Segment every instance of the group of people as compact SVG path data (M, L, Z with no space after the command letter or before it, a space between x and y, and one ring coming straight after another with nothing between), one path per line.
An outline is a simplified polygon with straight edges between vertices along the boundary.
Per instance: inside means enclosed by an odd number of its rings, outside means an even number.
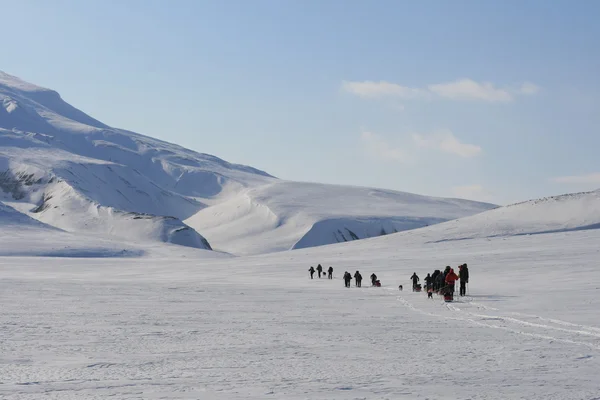
M308 270L310 274L310 278L313 279L316 271L320 280L321 276L325 277L325 273L323 271L323 267L319 263L316 270L312 265ZM350 287L353 276L347 271L345 271L343 277L345 283L345 287ZM357 270L354 275L356 287L362 287L362 277L361 273ZM375 273L370 276L371 280L372 286L381 286L381 284L377 277ZM330 266L327 271L327 279L333 279L333 268Z
M453 268L448 266L442 271L436 270L431 274L428 273L424 281L429 298L434 293L445 295L454 296L456 281L459 281L460 285L459 293L461 297L466 295L466 286L469 281L469 271L466 263L458 266L459 273L457 275ZM343 276L345 287L350 287L352 279L354 276L356 287L362 287L362 274L357 270L353 276L347 271L345 271ZM413 291L421 291L420 279L415 271L411 277ZM318 277L325 276L322 265L318 264L316 270L312 265L309 269L310 277L312 280L316 271L318 273ZM372 286L382 286L374 272L370 277ZM327 279L333 279L333 268L330 266L327 271Z
M318 276L320 280L321 276L321 275L325 276L325 273L323 271L323 267L319 263L316 269L312 266L308 270L310 274L311 279L313 279L315 271L316 272L318 272ZM329 279L333 279L333 268L330 266L327 271L327 278Z
M464 297L466 294L466 287L469 281L469 271L466 263L458 266L459 272L457 275L452 267L448 266L443 270L445 271L435 270L432 275L428 273L424 280L429 297L431 297L431 293L448 294L453 294L455 291L456 280L460 282L459 295ZM411 277L413 284L413 291L421 289L418 283L420 279L415 272Z
M356 287L362 287L362 277L361 273L357 270L354 275L355 283ZM344 276L345 287L349 287L351 286L352 276L348 271L345 271ZM380 287L382 285L381 284L377 277L375 273L373 273L370 277L372 286Z

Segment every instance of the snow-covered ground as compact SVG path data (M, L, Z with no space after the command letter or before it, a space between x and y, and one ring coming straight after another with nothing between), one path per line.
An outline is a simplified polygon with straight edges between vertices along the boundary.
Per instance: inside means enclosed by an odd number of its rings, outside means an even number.
M357 242L251 257L206 259L178 246L157 246L140 257L95 259L19 257L0 257L0 378L0 397L8 399L132 398L155 399L595 399L600 397L597 375L600 368L600 271L598 265L600 230L592 230L435 242L430 240L438 226ZM470 266L471 279L468 296L450 304L409 291L409 276L416 271L421 277L436 269L465 262ZM360 270L366 279L375 271L384 287L344 288L340 278L344 271ZM334 266L334 280L307 278L309 265Z

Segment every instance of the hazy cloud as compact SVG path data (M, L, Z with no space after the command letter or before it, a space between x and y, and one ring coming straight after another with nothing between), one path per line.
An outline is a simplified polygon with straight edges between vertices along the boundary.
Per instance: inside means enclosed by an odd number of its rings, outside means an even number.
M462 79L454 82L439 84L429 85L428 89L432 92L441 97L457 100L477 100L491 102L508 102L513 100L512 95L506 90L497 88L490 82L478 83L469 79Z
M576 176L570 176L556 177L551 179L554 183L571 184L600 184L600 173L593 173L589 174Z
M394 98L411 99L440 98L454 100L465 100L491 102L509 102L514 100L515 96L522 95L532 95L538 93L541 88L530 82L526 82L516 89L496 87L493 83L487 82L480 83L470 79L460 79L452 82L427 85L425 88L413 88L385 81L342 82L342 90L364 98Z
M399 147L392 145L379 135L371 132L363 132L361 135L361 139L365 146L366 151L375 158L382 160L393 161L405 163L410 161L412 159L405 150Z
M413 134L413 140L417 147L424 148L430 148L437 149L443 152L457 155L466 158L478 156L482 153L482 149L480 146L472 144L461 143L459 139L455 137L451 131L441 131L430 135Z
M536 94L541 90L538 86L534 84L529 82L526 82L522 84L519 92L522 94L527 95L531 95Z
M348 92L362 97L373 98L389 97L410 98L414 98L422 96L427 93L419 89L411 88L384 81L375 82L371 81L357 82L350 82L344 81L342 84L342 89Z

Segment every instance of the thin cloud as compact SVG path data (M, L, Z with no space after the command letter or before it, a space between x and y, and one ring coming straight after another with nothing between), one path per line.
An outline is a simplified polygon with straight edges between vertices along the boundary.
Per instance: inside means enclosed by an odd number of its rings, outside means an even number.
M526 82L522 84L520 88L519 93L525 95L532 95L536 94L541 90L540 87L530 82Z
M567 184L600 184L600 173L593 173L589 174L576 176L565 176L552 178L551 181L556 183Z
M375 81L353 82L344 81L342 84L342 90L362 97L371 98L391 97L408 98L414 98L422 96L425 93L418 89L411 88L384 81L374 82Z
M439 84L429 85L428 89L432 92L441 97L456 100L477 100L491 102L509 102L513 100L512 95L506 90L497 88L490 82L479 83L469 79L462 79L454 82Z
M425 88L413 88L385 81L366 81L360 82L342 81L342 90L361 97L373 99L384 98L421 99L428 99L435 98L459 101L477 101L506 103L514 100L515 96L537 94L540 90L539 86L527 81L517 88L500 88L489 82L480 83L470 79L460 79L452 82L427 85Z
M481 185L477 184L468 185L453 187L452 189L454 196L459 198L473 200L478 201L491 202L493 198L493 195Z
M461 157L468 158L477 156L482 153L482 148L478 145L462 143L451 131L441 131L430 135L413 134L413 140L417 147L424 148L430 148L437 149L443 152L457 155Z
M361 139L364 144L367 151L371 156L379 160L393 161L397 162L406 163L411 161L411 157L409 155L404 149L391 145L383 137L371 132L363 132L361 135Z

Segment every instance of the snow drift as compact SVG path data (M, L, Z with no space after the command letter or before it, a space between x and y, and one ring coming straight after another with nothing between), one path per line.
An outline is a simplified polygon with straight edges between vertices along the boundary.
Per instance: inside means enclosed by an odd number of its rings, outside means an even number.
M253 254L311 247L369 238L426 226L478 213L496 207L488 204L456 199L443 199L388 190L297 182L276 181L244 192L228 201L203 210L185 222L203 232L217 249L238 254Z

